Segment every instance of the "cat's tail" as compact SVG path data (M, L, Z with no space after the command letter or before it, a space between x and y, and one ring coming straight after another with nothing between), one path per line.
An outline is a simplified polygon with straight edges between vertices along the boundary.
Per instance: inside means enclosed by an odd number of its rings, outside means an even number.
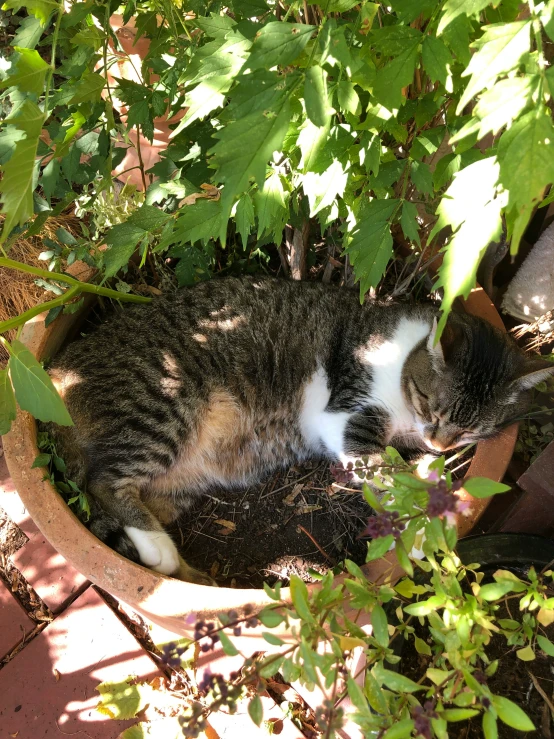
M64 461L65 467L64 477L71 481L86 495L90 514L85 523L87 527L96 537L123 556L135 562L140 563L139 553L135 546L125 532L121 522L103 508L99 500L87 490L87 473L88 463L75 426L59 426L53 423L39 423L39 433L47 433L48 448Z

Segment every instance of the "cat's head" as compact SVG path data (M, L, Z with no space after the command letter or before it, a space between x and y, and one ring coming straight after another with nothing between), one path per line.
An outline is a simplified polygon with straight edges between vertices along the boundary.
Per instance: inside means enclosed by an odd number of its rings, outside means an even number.
M414 414L415 424L427 446L438 451L464 445L490 437L514 420L524 415L529 404L530 389L554 373L554 365L538 358L532 359L523 354L508 336L482 319L464 314L452 314L438 343L435 346L436 320L428 338L417 347L408 358L403 369L403 393Z

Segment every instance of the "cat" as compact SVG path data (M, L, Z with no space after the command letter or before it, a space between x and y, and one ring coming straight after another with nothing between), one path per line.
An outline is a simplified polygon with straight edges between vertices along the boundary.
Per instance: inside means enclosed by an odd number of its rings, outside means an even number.
M273 470L318 456L345 465L363 455L379 455L386 445L439 452L489 437L526 409L528 390L554 372L554 366L542 360L527 358L506 335L483 320L460 312L451 315L439 343L435 343L438 310L428 305L360 303L356 291L313 283L261 278L222 278L204 282L118 313L87 336L68 345L54 360L48 370L75 423L72 427L46 426L66 463L69 477L85 487L91 501L91 531L119 552L163 574L205 584L211 578L185 564L163 526L175 520L199 493L257 483Z

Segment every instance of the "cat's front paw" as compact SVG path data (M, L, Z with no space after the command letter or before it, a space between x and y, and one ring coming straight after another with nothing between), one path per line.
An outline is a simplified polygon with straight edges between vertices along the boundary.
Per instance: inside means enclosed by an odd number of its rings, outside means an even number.
M157 572L167 575L172 575L178 573L180 566L180 558L176 546L168 534L162 531L137 529L136 527L125 527L125 532L135 546L139 554L141 563Z

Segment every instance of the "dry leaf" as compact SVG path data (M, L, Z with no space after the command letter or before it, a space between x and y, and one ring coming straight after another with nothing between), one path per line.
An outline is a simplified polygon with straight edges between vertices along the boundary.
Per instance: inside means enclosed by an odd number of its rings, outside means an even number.
M282 500L282 504L289 506L295 506L295 500L302 491L305 485L301 484L296 484L293 489L291 493Z
M20 731L18 731L14 733L10 733L10 736L15 739L18 736L19 732Z
M221 195L220 190L216 187L207 183L203 183L200 187L204 192L193 193L186 197L179 203L179 207L186 205L189 206L194 205L198 199L206 199L216 201L220 199Z
M60 679L60 674L58 670L55 668L53 668L53 674L57 683Z
M229 531L233 532L236 530L236 525L234 522L224 519L217 519L216 518L215 523L225 527L225 528L231 530Z
M316 511L322 509L322 506L314 504L315 505L306 505L300 506L295 510L295 515L302 515Z
M220 565L218 561L214 561L210 569L209 573L212 578L216 578L215 577L219 571Z

